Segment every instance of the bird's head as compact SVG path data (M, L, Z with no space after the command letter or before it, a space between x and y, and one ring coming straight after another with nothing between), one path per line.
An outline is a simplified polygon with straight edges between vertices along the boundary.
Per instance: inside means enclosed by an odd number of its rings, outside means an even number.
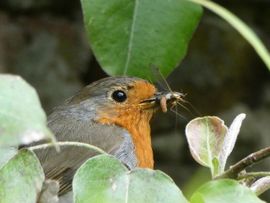
M110 120L121 119L122 116L130 115L135 118L138 117L146 117L150 119L155 111L158 110L161 105L162 98L165 98L168 103L173 102L180 99L183 95L181 93L173 92L174 93L166 92L158 92L157 88L152 84L145 80L139 78L133 77L109 77L97 81L85 87L76 95L69 100L69 104L73 104L77 105L88 106L88 103L90 108L95 108L96 114L96 119L105 122L110 122Z
M180 99L182 95L181 93L173 92L159 92L155 86L147 81L139 78L131 77L108 77L95 82L82 89L79 93L69 100L69 105L78 106L83 107L84 111L80 114L91 114L95 114L93 119L96 122L106 125L116 125L124 128L130 132L136 148L137 157L141 157L141 162L139 166L144 167L144 166L148 167L154 163L149 163L147 156L152 156L150 132L150 120L154 112L161 107L167 106L167 102L171 103Z

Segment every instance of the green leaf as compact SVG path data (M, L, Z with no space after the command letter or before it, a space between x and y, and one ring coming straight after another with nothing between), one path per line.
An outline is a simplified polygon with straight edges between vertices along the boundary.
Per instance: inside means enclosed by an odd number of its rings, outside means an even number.
M196 191L192 196L190 200L190 203L230 203L228 202L235 203L263 203L263 201L258 198L250 189L244 186L239 184L237 181L231 180L227 180L223 179L225 180L219 180L211 181L205 184Z
M46 116L42 108L37 94L34 88L25 82L21 77L5 74L0 74L0 138L0 147L7 146L15 146L21 144L28 144L34 141L37 141L52 136L51 133L46 126Z
M172 0L168 1L160 0L143 1L135 0L81 0L83 11L85 24L91 46L98 61L104 70L110 75L127 75L136 76L148 79L154 79L151 72L151 65L158 67L164 76L168 75L184 57L187 49L188 43L199 21L203 9L199 6L184 0Z
M250 44L261 58L269 70L270 70L270 54L269 52L263 43L253 30L246 24L234 14L230 12L230 11L218 4L209 0L187 0L193 2L199 5L201 5L215 13L225 20L241 34Z
M167 202L174 203L187 203L187 201L180 190L168 176L162 172L148 169L137 169L130 171L125 167L114 157L106 155L100 155L90 159L80 167L74 177L73 184L74 199L75 203L97 203L95 202L104 203L138 203L136 202L145 203L162 203Z
M187 126L185 131L191 154L196 161L202 165L210 168L212 176L217 175L223 171L217 171L215 170L219 164L217 161L219 161L220 154L222 151L224 139L227 132L227 128L222 120L217 117L213 116L202 117L196 118L189 122Z
M210 174L208 169L203 167L199 167L196 171L193 172L191 177L185 183L181 189L182 189L184 194L187 198L187 199L191 199L190 198L194 192L194 191L200 187L205 183L211 180L212 179L211 174Z
M225 122L218 117L210 116L196 118L189 122L186 128L186 135L191 153L194 159L199 163L204 166L209 167L211 171L212 177L219 175L224 172L226 162L228 157L232 151L234 147L243 121L246 115L242 113L237 116L233 121L228 130L227 126L223 123Z
M14 155L16 155L18 150L14 147L4 147L0 148L0 168L6 164Z
M3 166L0 170L0 202L3 203L35 203L38 197L38 195L41 190L44 179L43 171L38 159L33 152L23 149L19 153L9 160L7 164Z

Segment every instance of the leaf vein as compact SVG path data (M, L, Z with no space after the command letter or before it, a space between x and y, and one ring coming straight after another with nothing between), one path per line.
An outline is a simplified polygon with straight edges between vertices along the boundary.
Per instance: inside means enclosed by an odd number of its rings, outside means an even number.
M129 40L128 45L127 56L125 65L123 74L126 75L130 63L131 53L133 45L134 33L136 21L137 13L138 8L139 0L135 0L133 15L131 27Z

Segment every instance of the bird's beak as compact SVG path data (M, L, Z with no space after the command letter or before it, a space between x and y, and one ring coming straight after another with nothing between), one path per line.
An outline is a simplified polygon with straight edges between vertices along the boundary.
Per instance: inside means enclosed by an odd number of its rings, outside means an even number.
M166 112L167 110L167 105L172 105L178 102L183 101L184 101L183 98L185 95L181 93L177 92L157 92L153 97L142 101L140 104L143 109L153 109L155 110L161 108L163 112Z

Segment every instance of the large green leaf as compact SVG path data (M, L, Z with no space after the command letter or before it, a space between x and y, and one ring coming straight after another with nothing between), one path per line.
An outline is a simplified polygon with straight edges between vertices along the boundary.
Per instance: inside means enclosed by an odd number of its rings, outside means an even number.
M46 115L41 107L39 99L35 89L25 82L21 77L5 74L0 74L0 138L0 147L7 146L15 146L19 144L28 144L33 141L37 141L44 138L52 136L50 132L46 126Z
M33 152L26 150L22 150L10 160L9 160L7 164L3 166L0 170L0 203L35 203L41 190L44 179L43 171L38 159Z
M148 79L153 78L151 71L151 64L159 67L163 75L167 76L183 58L186 52L188 43L199 21L202 11L201 7L185 0L172 0L168 1L162 0L96 0L81 0L86 28L91 46L97 59L104 70L110 75L129 75L142 77Z
M180 190L168 176L162 172L148 169L137 169L130 171L125 167L114 157L106 155L100 155L88 160L76 173L73 182L73 190L75 203L134 203L140 202L141 203L162 203L166 202L175 203L187 203L187 201Z
M204 185L195 192L191 198L191 199L190 203L243 203L263 203L263 201L258 198L250 189L244 186L239 184L237 181L231 180L227 179L229 180L217 180L209 182Z

